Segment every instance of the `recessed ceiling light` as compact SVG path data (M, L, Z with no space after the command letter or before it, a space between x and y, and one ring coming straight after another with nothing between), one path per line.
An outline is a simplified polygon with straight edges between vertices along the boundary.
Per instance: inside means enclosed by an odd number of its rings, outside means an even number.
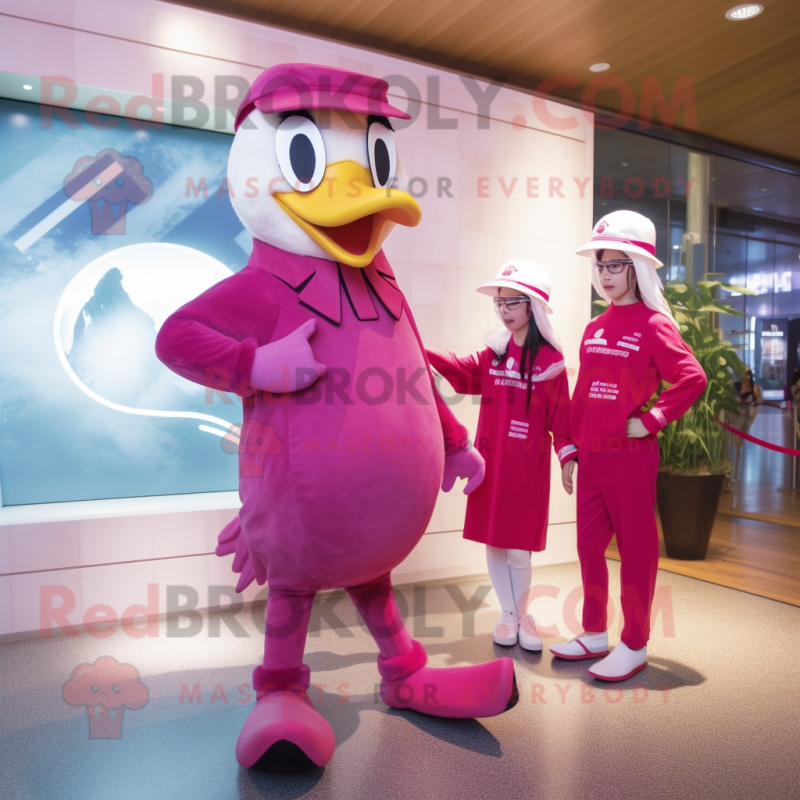
M622 162L621 165L622 167L626 167L628 166L628 162Z
M596 73L606 71L610 68L610 64L604 62L600 62L594 64L589 67L589 70Z
M734 21L740 21L750 19L758 15L763 12L764 6L760 4L741 4L730 9L725 13L725 17L729 20Z
M32 90L32 86L28 84L24 84L22 88L25 90Z
M764 192L768 191L768 187L763 187L762 186L761 191Z

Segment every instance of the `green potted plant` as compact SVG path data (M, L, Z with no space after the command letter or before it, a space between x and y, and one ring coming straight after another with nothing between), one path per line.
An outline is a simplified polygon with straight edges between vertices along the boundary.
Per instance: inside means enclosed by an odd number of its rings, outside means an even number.
M665 286L665 296L680 327L682 338L689 344L707 376L707 387L695 404L677 421L669 424L658 434L661 460L657 484L657 501L667 556L681 559L705 559L725 476L730 470L727 433L716 421L738 413L739 405L734 384L734 374L743 375L747 368L729 342L723 341L714 325L713 314L743 316L743 312L722 303L717 296L719 289L753 295L748 288L722 284L718 281L699 281L695 288L683 283L675 283ZM601 309L608 305L603 301L594 302Z

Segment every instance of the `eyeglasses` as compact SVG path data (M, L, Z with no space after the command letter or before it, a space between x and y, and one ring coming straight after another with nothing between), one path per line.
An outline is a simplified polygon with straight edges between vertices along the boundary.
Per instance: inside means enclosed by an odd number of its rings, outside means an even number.
M523 303L530 303L530 298L523 296L513 296L509 297L497 297L493 298L495 305L501 308L504 306L510 311L516 310Z
M605 267L610 274L620 274L625 266L633 265L633 261L630 259L621 259L617 260L611 260L604 262L595 262L594 266L600 275Z

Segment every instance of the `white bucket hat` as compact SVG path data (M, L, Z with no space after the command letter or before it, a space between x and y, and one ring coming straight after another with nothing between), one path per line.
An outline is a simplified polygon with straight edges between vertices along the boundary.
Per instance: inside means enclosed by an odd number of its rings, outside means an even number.
M575 252L579 255L593 257L595 251L603 249L614 249L623 251L630 255L636 254L649 259L657 269L664 264L656 258L656 234L655 227L651 220L636 212L625 210L619 210L602 217L594 227L591 240Z
M563 353L563 346L547 316L553 313L549 302L552 284L549 272L542 266L528 259L514 259L505 263L499 270L494 280L477 288L476 292L493 297L497 296L497 288L509 288L532 299L531 309L537 328L546 341L558 351ZM484 337L484 342L500 356L504 353L511 337L511 332L503 325L500 312L495 308L496 315L501 319L501 324L489 331Z
M548 314L553 314L549 302L551 290L551 279L547 270L542 266L528 259L514 259L505 263L499 270L495 278L492 282L479 286L475 291L493 297L497 296L496 288L500 287L515 290L538 301L545 309Z

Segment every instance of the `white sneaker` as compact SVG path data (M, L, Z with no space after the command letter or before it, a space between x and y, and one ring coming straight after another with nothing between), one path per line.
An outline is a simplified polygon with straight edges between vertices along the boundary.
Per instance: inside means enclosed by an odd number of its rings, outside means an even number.
M608 640L607 631L589 636L585 632L563 644L551 645L550 652L557 657L568 660L580 660L599 657L608 655Z
M519 643L521 648L533 652L541 652L543 648L543 640L539 637L534 618L531 614L525 614L518 620L519 630Z
M616 682L626 680L644 669L647 665L647 647L636 650L632 650L623 643L619 643L608 656L588 670L588 674L597 679Z
M510 613L503 613L496 623L493 634L493 638L494 642L500 645L509 646L516 644L518 639L518 624L515 615Z

